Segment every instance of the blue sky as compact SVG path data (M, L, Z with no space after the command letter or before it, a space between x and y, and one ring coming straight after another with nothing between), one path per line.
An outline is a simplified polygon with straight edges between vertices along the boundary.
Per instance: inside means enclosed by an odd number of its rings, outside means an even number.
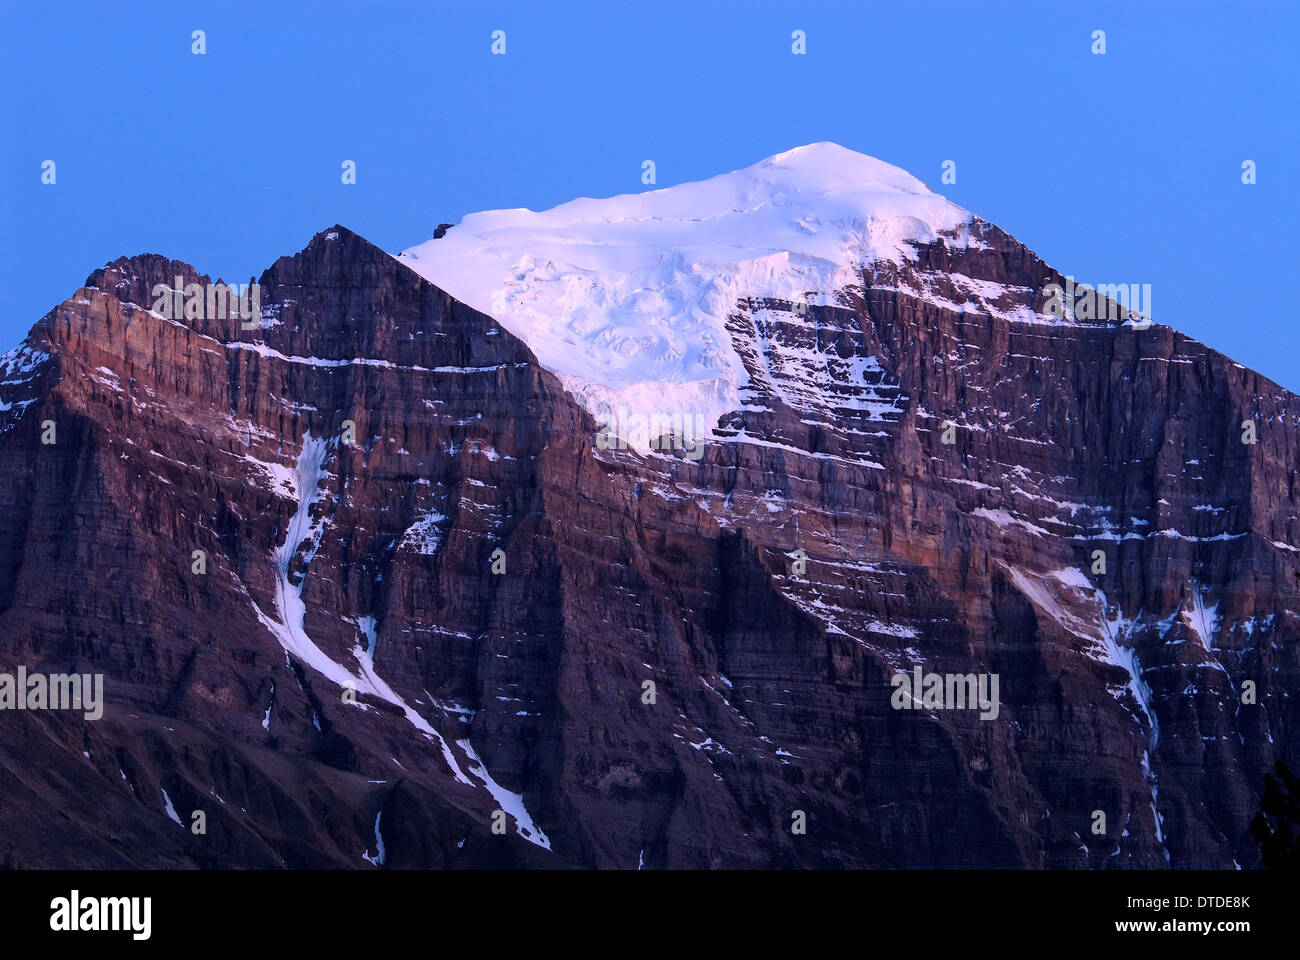
M736 169L802 143L828 139L899 165L956 202L1011 232L1059 270L1084 282L1151 283L1154 316L1300 392L1300 324L1291 297L1297 277L1297 44L1300 3L813 2L503 3L133 3L127 8L0 0L0 183L0 350L16 344L40 316L72 293L91 270L120 255L159 252L229 279L247 278L338 221L394 253L431 237L437 225L481 209L522 206L541 209L572 198L639 191L642 160L654 159L660 187ZM490 34L506 31L507 54L490 55ZM807 32L807 55L790 53L794 29ZM357 184L340 183L342 161L357 162ZM944 160L957 162L957 184L939 183ZM1241 184L1241 161L1257 163L1257 184ZM190 53L194 29L206 31L206 55ZM40 183L44 160L56 161L56 184ZM1106 31L1106 55L1089 51L1096 29Z

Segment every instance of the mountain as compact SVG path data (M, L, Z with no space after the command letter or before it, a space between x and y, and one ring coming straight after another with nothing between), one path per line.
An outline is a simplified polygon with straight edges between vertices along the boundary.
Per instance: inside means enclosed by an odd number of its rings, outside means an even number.
M1257 868L1249 824L1275 759L1297 769L1297 633L1300 628L1300 400L1202 344L1103 298L1111 316L1043 305L1063 277L1005 232L938 197L901 170L830 144L812 144L703 183L555 208L474 214L398 258L337 225L263 273L253 322L159 309L156 288L212 284L190 266L147 254L100 268L0 362L0 669L104 674L104 717L55 710L0 713L8 866L503 867L862 867ZM978 679L985 703L960 705L899 683L916 675Z

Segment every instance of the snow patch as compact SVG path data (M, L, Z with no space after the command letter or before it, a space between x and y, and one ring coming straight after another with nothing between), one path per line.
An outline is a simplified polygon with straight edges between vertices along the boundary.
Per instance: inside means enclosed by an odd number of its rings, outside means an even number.
M160 787L161 793L164 800L166 815L172 820L179 825L183 825L181 820L174 808L172 802L165 789ZM122 776L125 780L125 775Z
M522 795L508 790L500 785L492 778L483 762L478 756L468 739L456 741L466 755L470 771L482 781L485 787L498 804L500 809L514 819L517 833L530 842L549 851L551 848L549 839L534 823L524 804Z

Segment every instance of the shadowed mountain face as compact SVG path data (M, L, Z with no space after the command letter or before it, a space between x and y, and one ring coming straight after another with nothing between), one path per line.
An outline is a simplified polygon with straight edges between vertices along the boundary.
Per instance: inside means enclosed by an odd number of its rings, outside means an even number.
M828 306L754 296L736 299L725 329L745 370L739 407L719 419L700 457L605 448L600 425L515 335L344 228L334 227L260 277L260 323L154 313L155 284L209 283L189 266L148 255L100 269L0 362L0 671L103 673L104 717L54 710L0 712L0 811L8 866L417 867L1255 867L1260 861L1248 827L1275 759L1300 768L1295 689L1300 678L1300 399L1166 326L1024 322L1057 274L1002 231L977 219L898 262L861 266ZM891 678L914 672L996 678L987 709L901 696Z

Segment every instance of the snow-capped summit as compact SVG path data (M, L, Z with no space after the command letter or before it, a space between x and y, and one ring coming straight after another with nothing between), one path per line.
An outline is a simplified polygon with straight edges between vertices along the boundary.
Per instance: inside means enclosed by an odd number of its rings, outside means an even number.
M517 209L472 213L443 236L402 253L404 263L459 299L497 319L525 342L598 417L623 406L712 420L739 405L745 373L723 325L739 299L755 296L831 303L835 292L858 280L855 270L865 262L908 259L909 240L928 241L969 221L971 216L898 167L826 141L783 152L742 170L668 188L601 199L578 199L541 212Z
M821 141L797 147L770 157L741 173L752 173L756 179L765 179L795 188L816 191L838 186L857 188L873 187L881 191L932 197L936 196L926 185L903 169L867 155L858 153L833 142Z

